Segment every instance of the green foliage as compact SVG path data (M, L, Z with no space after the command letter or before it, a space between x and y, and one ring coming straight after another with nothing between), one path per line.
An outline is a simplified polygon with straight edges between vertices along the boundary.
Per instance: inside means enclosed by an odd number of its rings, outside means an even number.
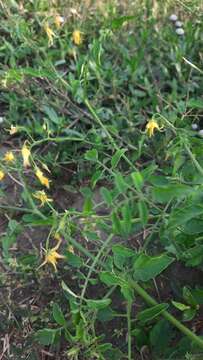
M202 345L199 308L203 303L203 290L200 282L203 263L203 216L202 193L203 160L202 153L202 85L202 21L201 6L198 1L179 2L127 1L114 0L105 2L52 0L22 1L0 1L1 68L0 72L1 102L0 119L1 135L0 172L0 252L1 264L0 286L2 290L0 332L4 343L2 356L14 358L35 360L43 356L70 360L87 359L114 360L147 357L151 359L195 358L197 351L202 358ZM179 36L169 17L174 11L183 23L184 36ZM29 153L29 164L24 165L23 143ZM6 157L11 150L14 160ZM151 137L148 127L154 125ZM9 338L9 351L5 346ZM37 169L42 172L36 176Z

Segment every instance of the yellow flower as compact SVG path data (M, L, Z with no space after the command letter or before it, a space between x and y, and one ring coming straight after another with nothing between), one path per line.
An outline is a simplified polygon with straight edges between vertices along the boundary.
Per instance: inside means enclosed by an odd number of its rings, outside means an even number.
M5 153L4 158L3 158L5 162L10 163L8 162L13 162L15 158L12 151L9 151Z
M30 166L29 158L31 154L30 150L27 146L26 143L26 141L23 146L21 151L23 159L23 166L26 167Z
M146 133L150 136L148 137L152 137L154 134L155 129L158 129L156 130L161 131L163 129L163 125L161 128L158 124L153 118L152 120L148 121L147 125L146 126Z
M46 253L44 262L39 266L41 267L45 265L45 264L50 263L54 268L55 272L57 271L57 267L56 267L58 259L63 259L66 257L64 256L59 254L57 251L61 243L61 241L58 241L57 245L53 248L51 249L45 250Z
M44 29L46 33L48 38L48 42L49 46L52 46L53 44L53 38L56 37L56 36L52 29L50 28L48 23L45 23L44 28Z
M38 168L37 167L35 174L37 178L38 178L42 185L43 185L49 189L50 185L50 180L46 177L44 175L42 171Z
M55 15L54 21L57 28L59 29L63 23L64 22L64 18L61 16L57 14L58 15Z
M0 181L2 181L5 176L5 174L1 169L0 171Z
M82 32L81 32L78 30L74 30L72 36L73 41L75 45L81 45L83 41L83 39Z
M8 130L10 135L13 135L17 133L18 131L18 127L16 126L11 125L11 128Z
M41 205L39 206L44 206L45 204L53 201L50 197L49 199L44 190L40 191L36 191L34 195L33 196L37 199L41 201Z

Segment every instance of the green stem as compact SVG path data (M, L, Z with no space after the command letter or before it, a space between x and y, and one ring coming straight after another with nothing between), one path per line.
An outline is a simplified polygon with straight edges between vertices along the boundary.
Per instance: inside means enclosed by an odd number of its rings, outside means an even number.
M132 360L132 346L131 329L131 315L132 303L128 301L127 306L127 320L128 336L128 360Z

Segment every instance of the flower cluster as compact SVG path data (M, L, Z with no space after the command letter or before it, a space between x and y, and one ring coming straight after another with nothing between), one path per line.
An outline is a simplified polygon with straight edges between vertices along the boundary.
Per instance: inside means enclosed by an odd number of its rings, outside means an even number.
M48 44L50 47L53 46L54 42L54 38L58 37L57 36L55 32L52 28L52 24L55 25L56 29L59 30L65 21L64 17L58 14L55 14L51 25L47 20L44 24L44 30L47 36L48 40ZM77 29L73 31L72 36L72 40L74 44L78 46L82 44L83 42L83 33L79 30Z

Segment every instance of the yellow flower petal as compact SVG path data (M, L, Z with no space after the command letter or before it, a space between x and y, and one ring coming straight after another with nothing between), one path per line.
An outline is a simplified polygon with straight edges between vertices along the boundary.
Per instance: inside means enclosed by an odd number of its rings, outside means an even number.
M27 147L26 142L25 142L23 146L21 151L23 159L23 166L25 167L29 167L30 165L29 158L31 154L30 149Z
M3 160L8 163L13 162L15 158L12 152L13 151L9 151L5 153Z
M44 175L42 171L38 168L37 167L35 174L37 178L38 178L42 185L43 185L49 189L50 187L50 180L46 177Z
M48 38L48 42L49 46L52 46L53 44L53 40L55 36L56 38L56 36L53 30L49 27L48 23L46 23L44 27L44 29L46 33Z
M74 30L72 36L73 41L75 45L81 45L83 41L83 37L82 32L81 32L78 30Z
M5 174L1 169L0 171L0 181L2 181L5 176Z

